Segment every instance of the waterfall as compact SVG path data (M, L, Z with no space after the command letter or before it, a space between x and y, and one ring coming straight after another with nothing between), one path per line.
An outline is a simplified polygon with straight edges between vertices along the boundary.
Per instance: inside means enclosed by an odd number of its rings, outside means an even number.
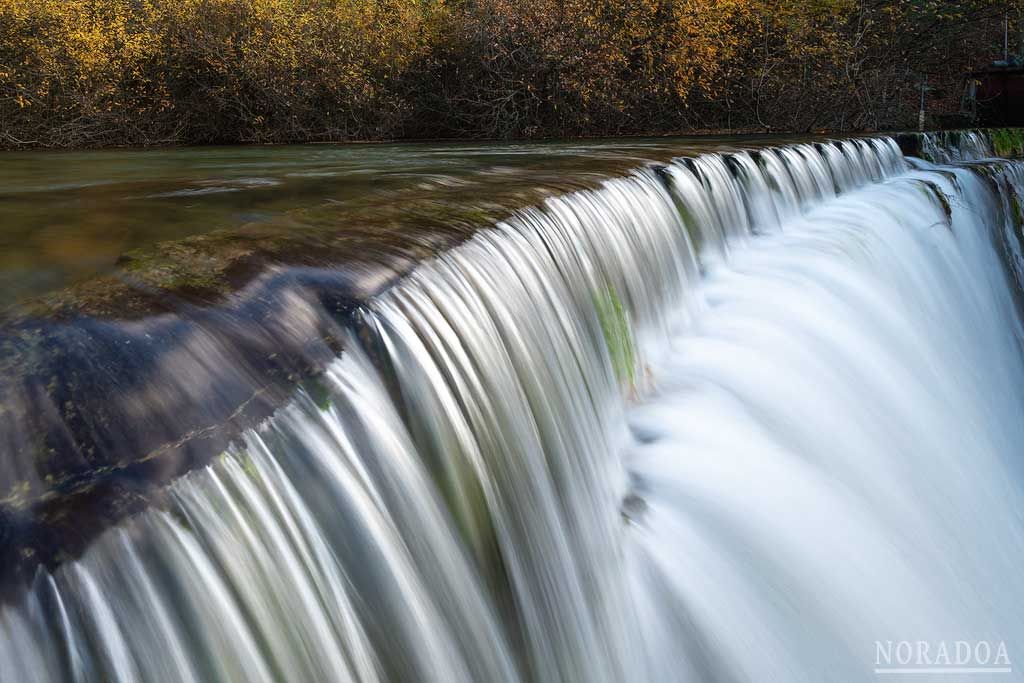
M0 609L0 681L874 681L877 641L992 641L1024 657L1023 562L1024 329L1021 317L1023 164L1006 160L946 167L904 157L892 138L872 138L678 159L524 210L420 267L361 308L339 358L256 429L249 429L213 462L173 481L153 506L106 531L80 556L45 569ZM987 156L982 142L956 151L959 160Z
M970 161L994 156L992 141L984 131L967 131L950 131L922 133L919 137L922 156L931 162L946 164L963 161Z

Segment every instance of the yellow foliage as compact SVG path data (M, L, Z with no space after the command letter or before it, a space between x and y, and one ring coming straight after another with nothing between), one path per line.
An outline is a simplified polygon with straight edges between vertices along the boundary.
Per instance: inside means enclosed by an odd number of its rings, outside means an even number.
M678 113L700 102L712 118L746 107L745 119L760 122L782 97L814 87L822 91L819 108L857 101L868 58L877 54L876 72L892 79L886 60L892 25L953 25L990 0L960 3L937 0L677 0L219 0L0 0L0 143L95 144L178 141L195 142L288 141L416 135L461 134L501 136L655 130L689 120Z

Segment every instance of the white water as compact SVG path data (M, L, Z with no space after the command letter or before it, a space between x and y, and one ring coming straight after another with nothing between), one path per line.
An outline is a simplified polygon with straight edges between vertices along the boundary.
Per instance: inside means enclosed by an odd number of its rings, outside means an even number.
M952 132L921 133L921 149L923 156L932 162L947 164L955 162L974 160L993 157L992 143L982 131L954 131Z
M1020 168L1001 173L999 195L968 169L909 168L890 140L703 157L607 183L602 190L561 197L474 238L373 302L365 314L366 330L327 372L317 400L304 393L215 464L171 485L167 503L108 533L81 558L39 578L22 600L0 611L0 681L711 681L875 681L876 641L1005 641L1010 657L1024 656L1022 480L1024 377L1019 320L998 245L1022 253L1007 222L1009 194L1022 188ZM950 219L932 187L949 196Z

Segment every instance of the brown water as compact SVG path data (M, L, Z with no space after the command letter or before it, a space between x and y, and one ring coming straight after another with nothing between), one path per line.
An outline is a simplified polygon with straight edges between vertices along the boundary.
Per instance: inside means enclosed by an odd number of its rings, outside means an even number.
M296 249L314 256L326 236L349 235L348 251L380 248L371 236L386 233L388 241L412 239L420 229L445 225L473 225L555 193L589 185L649 161L662 161L674 156L761 144L767 139L739 138L679 138L599 140L521 144L382 144L376 145L202 148L68 152L23 152L3 154L0 166L0 309L102 275L119 276L126 252L143 248L142 254L165 259L172 249L146 250L158 243L211 233L252 244L257 238L262 254L277 248L272 238L306 236ZM201 257L188 250L178 258L188 268L222 247L206 240Z

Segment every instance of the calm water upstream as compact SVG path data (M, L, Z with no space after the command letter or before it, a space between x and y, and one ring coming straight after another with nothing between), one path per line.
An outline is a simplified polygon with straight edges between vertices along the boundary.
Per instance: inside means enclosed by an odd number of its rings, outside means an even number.
M475 219L480 212L496 212L537 202L545 195L585 186L651 161L760 142L751 138L648 139L526 144L397 144L326 146L201 148L117 151L5 153L0 164L0 307L112 270L123 253L163 241L217 231L269 234L316 229L336 232L379 225L386 230L399 221L409 232L433 223Z
M1024 162L995 158L986 132L917 137L904 149L891 137L738 147L747 140L647 140L518 146L456 145L278 148L10 156L2 172L6 303L22 302L0 321L0 681L469 683L868 682L892 675L920 680L1022 680L1024 661L1024 210Z

